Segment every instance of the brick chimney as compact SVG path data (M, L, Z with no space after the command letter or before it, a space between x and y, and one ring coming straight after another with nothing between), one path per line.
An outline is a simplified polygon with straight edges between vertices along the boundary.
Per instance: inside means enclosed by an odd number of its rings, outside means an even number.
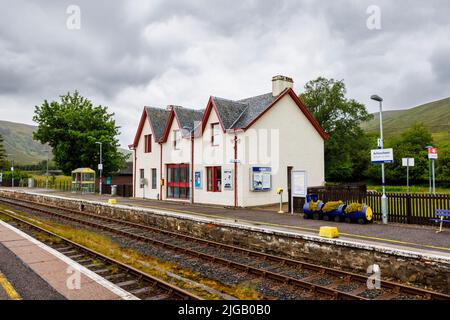
M293 88L293 82L292 78L280 75L279 75L272 77L272 93L274 97L275 97L281 94L285 89L289 88Z

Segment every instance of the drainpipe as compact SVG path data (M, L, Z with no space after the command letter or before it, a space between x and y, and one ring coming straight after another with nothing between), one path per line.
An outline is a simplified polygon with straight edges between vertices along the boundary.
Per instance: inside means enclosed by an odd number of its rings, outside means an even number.
M237 208L237 136L235 132L234 139L234 207Z
M136 170L137 160L136 149L137 148L133 147L133 164L134 168L133 185L133 197L136 197Z
M193 205L194 201L194 136L195 135L191 134L191 194L191 202Z
M163 159L162 158L163 154L162 149L162 144L163 143L159 142L160 148L160 189L159 200L163 200L162 192L163 190L163 186L161 184L162 178L162 171L163 167L162 163Z

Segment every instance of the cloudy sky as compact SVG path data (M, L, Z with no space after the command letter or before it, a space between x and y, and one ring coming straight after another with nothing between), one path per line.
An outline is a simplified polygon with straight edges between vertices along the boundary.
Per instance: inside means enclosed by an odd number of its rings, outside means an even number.
M171 104L204 109L210 95L234 99L271 92L271 76L278 74L290 76L295 80L295 89L299 94L307 81L322 76L345 80L349 96L365 103L370 111L376 111L377 105L368 98L374 93L384 96L387 109L399 109L450 96L450 0L425 1L333 0L327 1L215 0L79 1L44 1L0 0L0 119L32 124L33 108L45 99L57 99L59 95L77 89L96 104L108 105L122 128L121 144L125 146L131 143L143 105L164 106ZM74 22L73 11L66 12L71 4L80 8L80 28L70 29ZM376 21L378 7L381 20Z

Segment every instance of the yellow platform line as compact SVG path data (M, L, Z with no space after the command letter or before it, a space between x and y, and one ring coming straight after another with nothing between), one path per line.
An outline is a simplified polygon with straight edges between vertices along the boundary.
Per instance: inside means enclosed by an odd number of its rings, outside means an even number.
M22 300L21 296L20 296L11 284L1 272L0 273L0 286L3 287L4 290L9 297L13 300Z
M189 214L193 214L201 216L213 218L232 219L236 219L243 222L259 225L265 225L269 226L286 228L290 229L294 229L313 232L317 233L320 229L312 228L302 227L271 223L260 221L247 220L224 216L206 214L188 210L181 210L169 208L157 207L158 206L138 205L141 207L160 210L165 211L173 211L179 213ZM410 245L417 246L425 248L442 250L450 252L450 248L435 246L403 241L384 238L347 233L340 233L340 235L356 238L386 242L397 244Z

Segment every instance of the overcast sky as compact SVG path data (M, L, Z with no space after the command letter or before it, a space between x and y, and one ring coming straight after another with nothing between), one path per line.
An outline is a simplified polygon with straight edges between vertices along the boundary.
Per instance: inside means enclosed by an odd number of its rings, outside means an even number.
M238 99L271 92L271 77L280 73L294 78L296 92L300 94L306 81L322 76L345 80L349 96L365 104L372 113L378 106L368 98L375 92L385 98L385 109L399 109L450 96L450 1L384 1L374 0L286 1L262 0L190 1L186 0L110 1L42 1L0 0L0 119L32 124L33 108L45 99L54 100L61 94L77 89L96 104L107 105L115 114L122 131L121 146L131 144L143 105L162 106L173 104L201 109L205 107L210 95ZM67 22L77 21L66 11L70 5L77 5L81 10L80 29L68 29ZM375 11L366 9L373 5L380 9L380 29Z

